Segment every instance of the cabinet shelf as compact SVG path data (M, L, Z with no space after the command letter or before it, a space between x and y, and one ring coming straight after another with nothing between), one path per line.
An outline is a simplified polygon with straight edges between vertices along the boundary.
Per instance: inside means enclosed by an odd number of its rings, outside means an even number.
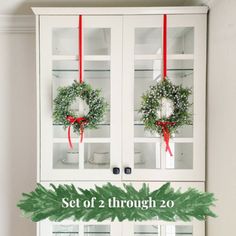
M70 231L66 232L62 232L58 231L59 232L51 232L54 234L72 234L76 235L80 233L78 232L68 232Z
M136 126L144 126L144 124L138 121L135 121L134 124ZM110 123L101 123L99 124L97 125L99 126L110 126ZM53 124L54 127L59 126L63 126L63 124Z
M99 124L97 125L99 126L110 126L110 123L101 123ZM65 126L62 124L53 124L54 127L59 126Z
M111 139L109 138L86 138L86 136L83 140L84 143L110 143L111 141ZM66 143L68 142L68 138L53 138L53 143ZM78 143L78 138L71 138L72 143Z
M158 54L138 54L136 55L135 56L135 60L160 60L162 59L162 55ZM167 56L169 60L193 60L194 58L194 54L169 54ZM85 55L84 57L84 61L109 61L110 59L110 55ZM62 61L60 60L67 61L78 61L78 55L53 55L52 58L52 60L57 61Z
M138 137L134 138L134 143L151 143L160 142L161 139L160 136L158 137ZM177 143L191 143L193 142L193 138L176 138L174 137L170 139L170 142Z
M54 169L79 169L79 163L71 164L65 164L60 160L59 159L55 165L54 164ZM110 164L94 164L87 162L84 163L84 168L87 169L106 169L110 168Z
M156 136L158 137L138 137L134 138L134 143L151 143L160 142L161 139L160 136ZM108 143L112 140L109 138L86 138L86 136L83 140L84 143ZM174 137L170 139L170 142L177 143L193 143L193 138L176 138ZM54 138L53 141L53 143L66 143L68 142L68 138ZM78 138L71 138L73 144L78 142Z
M51 71L56 72L78 72L78 69L54 69ZM89 69L85 70L82 71L86 72L110 72L110 70L106 69ZM178 71L176 72L181 71L188 71L192 72L194 70L191 68L178 69L172 68L166 69L169 71L175 71L173 72ZM161 70L145 69L135 69L135 72L148 72L159 71Z
M85 69L84 72L87 80L88 79L110 79L110 70L108 69ZM148 80L153 79L153 73L161 75L161 70L147 69L136 69L134 70L135 74L135 79L146 79ZM170 68L166 70L169 72L169 75L174 77L181 78L186 77L193 74L193 68L186 68L182 69L178 68ZM77 75L78 69L53 69L52 72L56 79L72 79L74 80L74 78L68 78L69 74L73 77L73 73L76 73L76 77ZM67 75L63 74L67 72Z
M108 61L110 60L110 56L108 55L85 55L84 57L84 61ZM53 61L78 61L78 56L76 55L53 55L52 58Z
M194 58L194 54L171 54L167 55L168 60L193 60ZM162 55L160 54L148 54L146 55L142 54L138 54L140 55L135 55L135 60L160 60L162 59Z

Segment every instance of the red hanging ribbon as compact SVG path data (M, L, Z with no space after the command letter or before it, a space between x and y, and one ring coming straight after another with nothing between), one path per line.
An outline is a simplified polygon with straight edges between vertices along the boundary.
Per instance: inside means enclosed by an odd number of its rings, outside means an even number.
M78 117L76 118L72 116L67 116L66 120L70 122L70 124L68 128L68 139L70 148L72 149L73 147L71 140L71 125L73 125L76 121L80 126L80 142L84 141L83 140L84 126L89 122L83 117Z
M82 15L79 15L79 19L78 34L79 34L78 37L79 41L78 39L79 43L78 48L79 52L78 50L79 57L78 59L79 61L79 82L82 83L83 83L82 73L83 69L82 54L82 49L83 51L82 46Z
M163 80L165 80L167 76L167 16L165 13L163 16ZM162 121L156 121L156 125L159 126L161 126L162 130L162 132L166 146L166 152L168 151L171 157L172 155L173 157L171 150L170 145L169 147L170 133L168 127L168 126L172 126L176 124L176 122Z
M80 84L81 83L83 83L83 68L82 49L82 15L79 15L78 32L78 66L79 71L78 76ZM83 117L78 117L68 116L66 118L68 122L69 120L70 125L68 127L68 140L70 148L72 149L73 147L71 140L71 127L76 121L80 126L80 142L84 141L83 140L84 132L84 127L88 122L88 120L87 119Z
M162 130L162 135L163 133L164 140L166 144L166 152L168 151L171 157L172 155L173 157L169 144L170 137L170 133L168 127L168 126L172 126L176 124L176 122L162 121L156 121L156 125L159 126L161 126Z
M163 78L165 81L167 74L167 16L165 13L163 16Z

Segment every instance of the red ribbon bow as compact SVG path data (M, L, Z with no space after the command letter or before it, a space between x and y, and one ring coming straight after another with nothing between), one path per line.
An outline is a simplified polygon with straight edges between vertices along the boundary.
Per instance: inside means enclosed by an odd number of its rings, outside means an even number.
M84 141L83 140L84 126L84 125L88 123L87 119L86 119L83 117L78 117L76 118L72 116L67 116L66 120L70 122L70 126L68 128L68 139L70 148L72 149L73 147L71 140L71 125L73 125L76 121L80 126L80 142Z
M161 126L162 130L162 135L163 133L164 140L166 144L166 152L168 151L171 157L172 156L173 156L169 145L170 133L168 127L168 126L172 126L176 124L176 122L162 121L156 121L156 125L159 126Z

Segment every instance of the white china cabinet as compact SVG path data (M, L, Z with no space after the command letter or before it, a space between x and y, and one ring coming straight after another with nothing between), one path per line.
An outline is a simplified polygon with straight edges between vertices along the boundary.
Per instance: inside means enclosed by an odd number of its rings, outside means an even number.
M38 177L40 181L65 180L73 181L88 180L101 180L188 181L205 181L205 101L206 67L206 7L200 7L194 8L186 7L184 8L73 8L33 8L37 18L38 100L38 150L39 170ZM193 124L180 129L171 140L170 146L174 154L172 158L165 152L164 143L161 137L146 131L140 119L139 109L142 95L150 86L160 81L162 69L162 36L163 14L167 14L168 70L168 76L173 83L192 88L193 93L190 99L193 105L191 109ZM70 150L68 146L67 131L63 129L62 125L53 123L53 100L56 96L58 87L72 84L78 77L78 28L79 14L83 15L83 69L84 81L101 90L109 106L103 121L96 130L85 130L84 141L80 144L78 135L72 134L72 140L75 149ZM67 161L68 152L78 153L77 160L73 163ZM95 160L95 156L104 157Z
M150 187L157 188L165 182L172 182L172 186L184 188L195 187L204 192L205 178L205 109L206 87L206 41L207 7L182 7L154 8L32 8L36 16L38 117L38 181L47 186L50 182L59 183L68 183L72 182L81 187L89 187L109 181L120 186L127 181L140 188L142 182L149 183ZM175 84L193 88L193 92L190 98L192 105L191 109L193 125L183 127L171 139L170 144L173 154L172 158L165 151L165 146L161 137L146 131L140 119L139 109L142 95L150 86L159 82L162 75L162 36L163 14L167 14L167 36L168 60L167 67L169 79ZM85 130L83 142L80 144L78 135L72 134L73 151L69 149L67 135L61 124L55 124L52 117L53 109L53 100L57 95L59 87L69 85L78 79L78 35L79 15L83 15L83 75L84 81L101 90L103 96L109 105L105 117L96 130ZM145 222L90 222L86 223L66 221L59 223L50 222L45 220L38 224L38 236L126 236L141 235L180 236L184 235L199 236L204 236L204 222L195 221L188 223L179 222L171 223L157 221ZM67 156L72 154L78 158L73 162L69 162Z

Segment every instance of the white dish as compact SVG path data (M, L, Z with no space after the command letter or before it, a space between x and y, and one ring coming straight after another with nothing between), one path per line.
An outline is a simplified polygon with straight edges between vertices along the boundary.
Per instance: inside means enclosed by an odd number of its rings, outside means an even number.
M77 165L78 163L78 161L74 162L71 162L66 159L68 158L65 158L60 161L64 164L71 165Z
M109 164L109 159L103 162L95 162L94 160L90 158L89 160L88 158L88 161L90 164L103 165Z
M109 152L94 152L92 156L89 158L89 162L92 164L105 164L109 163Z

